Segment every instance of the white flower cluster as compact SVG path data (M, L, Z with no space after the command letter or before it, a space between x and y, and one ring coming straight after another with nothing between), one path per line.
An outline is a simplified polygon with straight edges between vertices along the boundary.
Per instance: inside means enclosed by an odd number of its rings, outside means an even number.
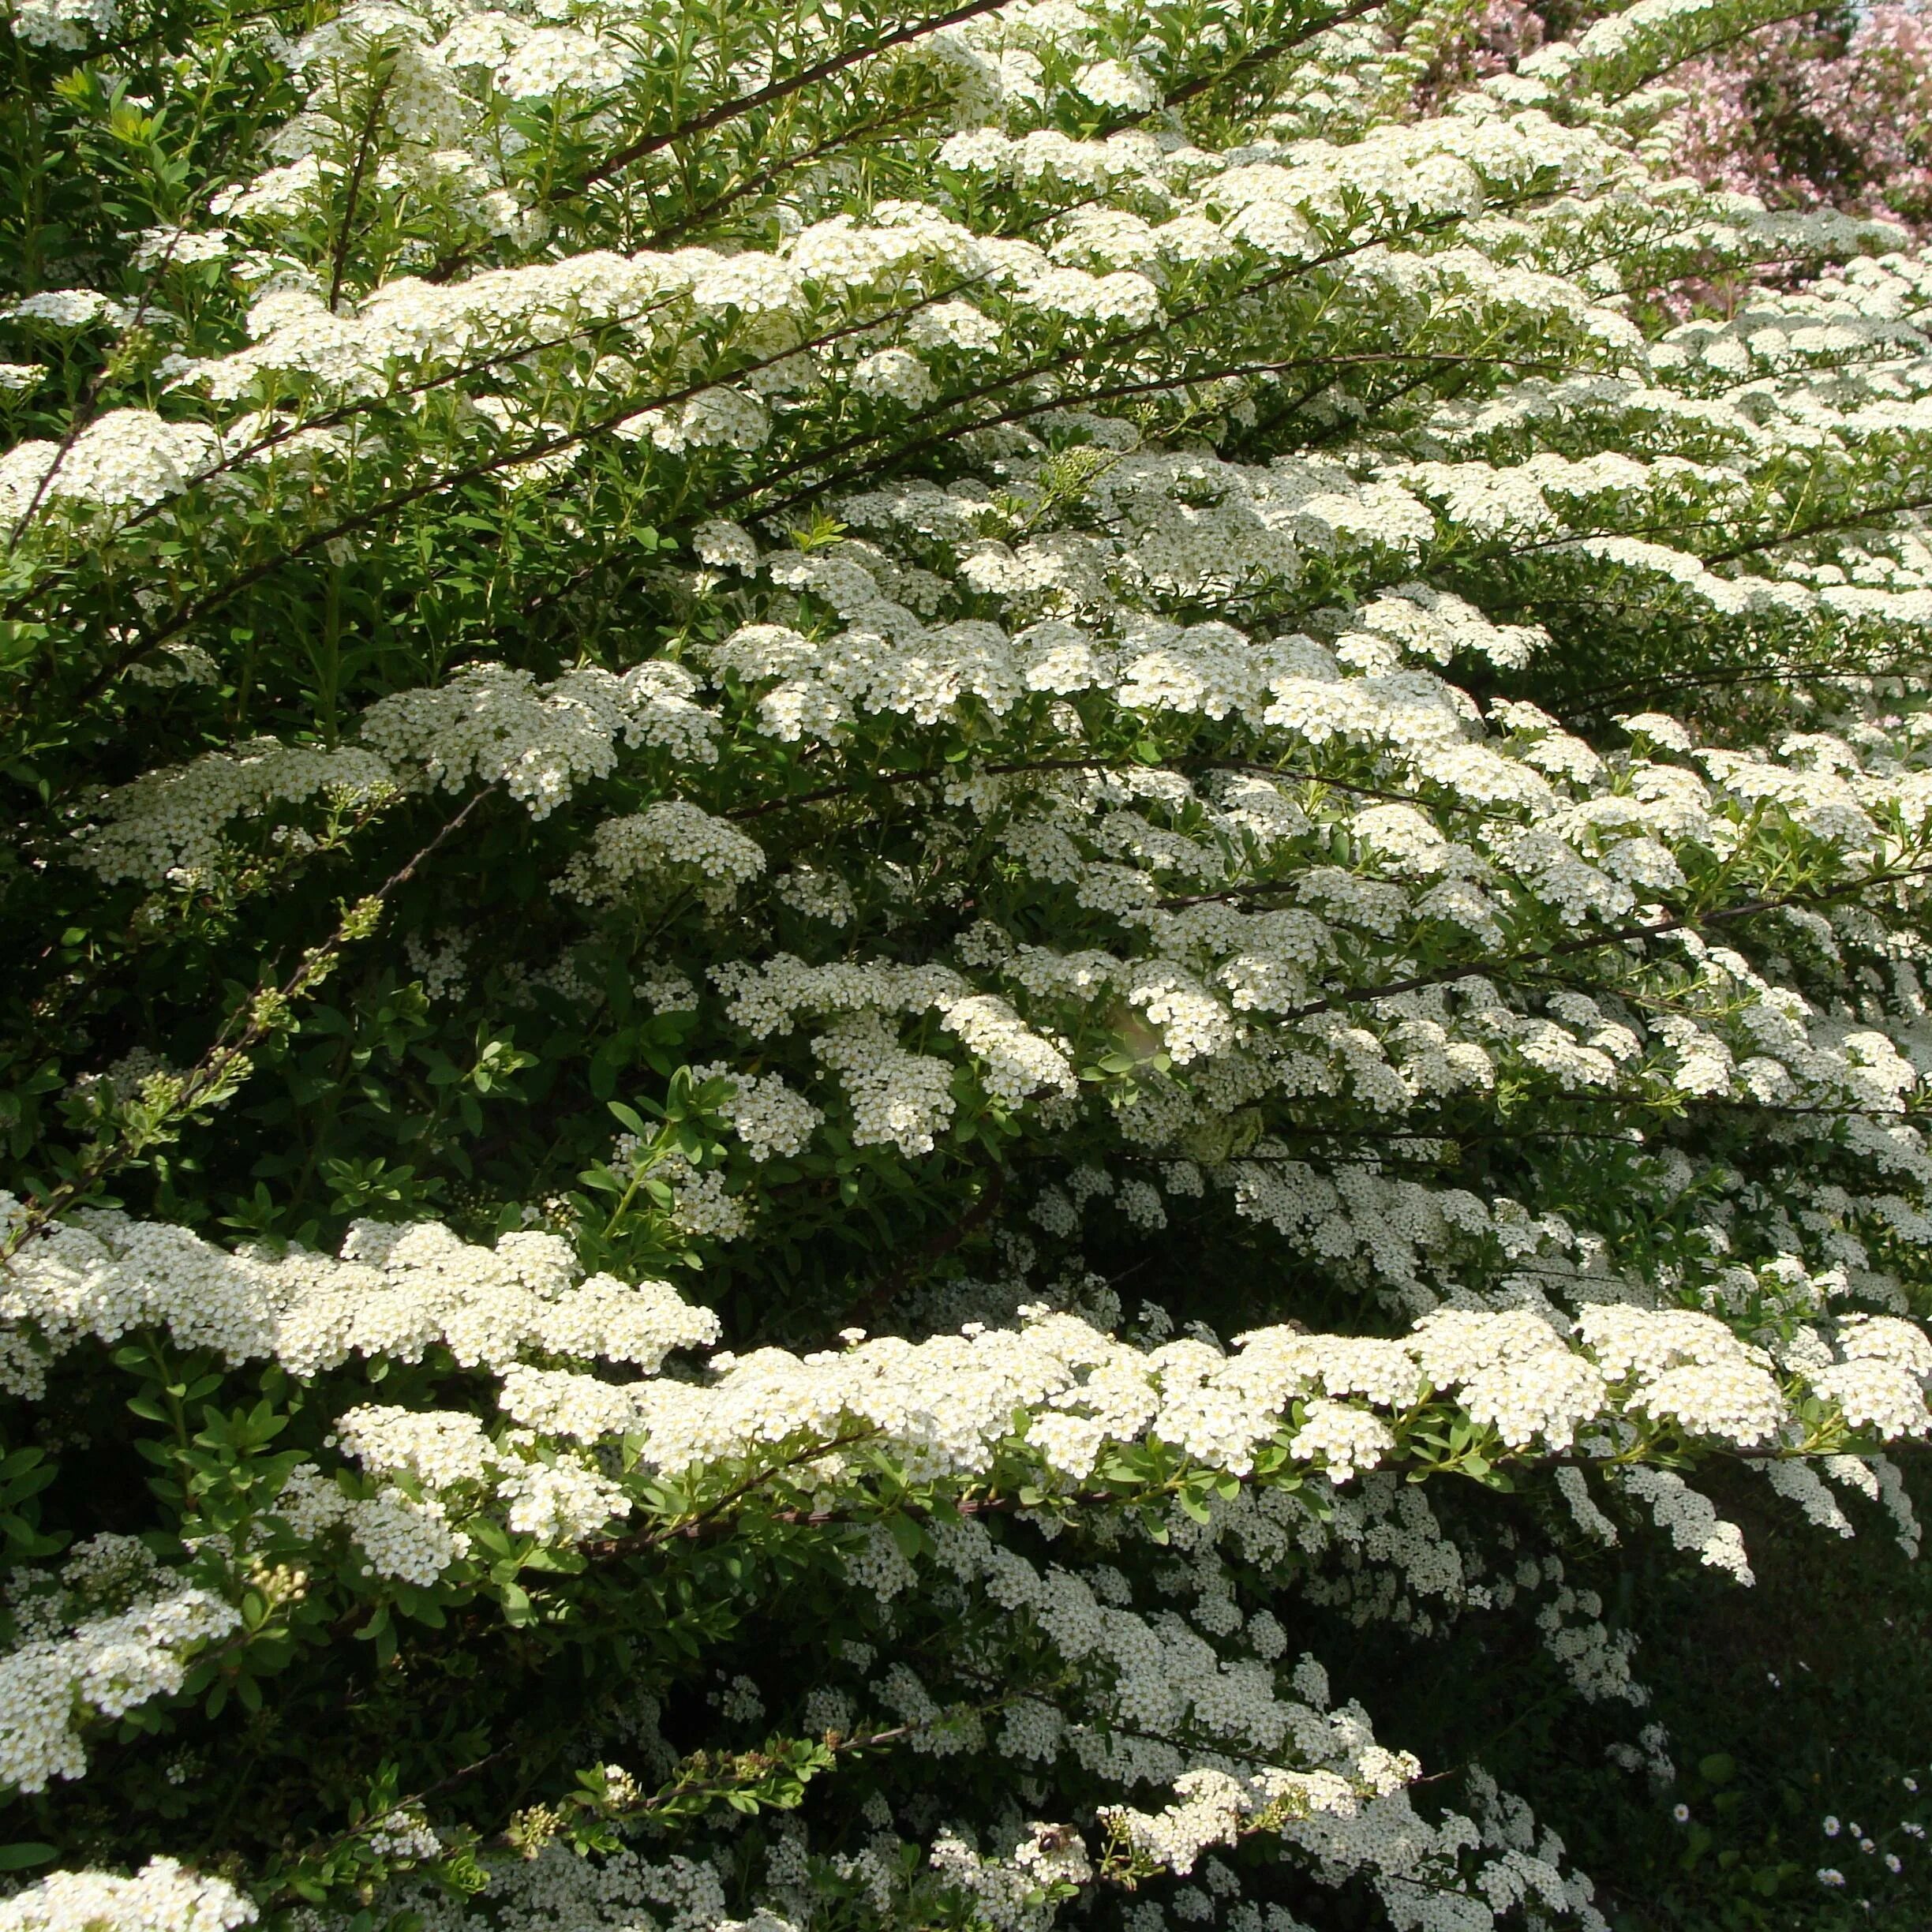
M1361 1796L1383 1795L1381 1792L1358 1792L1350 1782L1331 1772L1299 1773L1272 1769L1239 1778L1220 1770L1203 1769L1185 1773L1174 1782L1178 1802L1154 1815L1123 1807L1103 1807L1100 1817L1143 1855L1178 1874L1187 1875L1208 1847L1235 1844L1255 1815L1276 1809L1292 1818L1316 1812L1353 1814ZM1392 1764L1394 1788L1421 1773L1420 1763L1407 1757Z
M119 16L115 0L16 0L10 13L12 30L24 43L77 52L85 50L92 37L104 36L113 31Z
M522 37L494 75L497 88L509 99L543 98L564 92L602 94L621 86L635 62L624 46L569 27L530 28L511 17L503 17Z
M721 1078L732 1082L732 1091L721 1110L754 1163L793 1156L803 1151L824 1117L821 1110L788 1085L782 1076L774 1073L752 1075L739 1073L721 1062L693 1066L692 1079L700 1084Z
M858 910L851 886L838 874L808 865L797 865L773 882L773 894L779 900L807 917L841 928L852 924Z
M156 1856L132 1878L95 1870L62 1870L33 1882L0 1903L0 1927L6 1932L230 1932L257 1919L256 1905L225 1878L194 1873L172 1858Z
M309 1537L342 1522L380 1574L429 1581L471 1547L467 1533L449 1527L447 1510L453 1493L468 1507L481 1504L500 1510L508 1529L557 1545L578 1543L631 1511L625 1492L593 1466L569 1457L532 1455L530 1442L517 1435L492 1443L475 1417L453 1411L414 1411L391 1406L362 1404L336 1419L333 1445L374 1477L404 1474L422 1494L414 1498L391 1485L372 1500L350 1497L311 1463L298 1466L277 1504L278 1511Z
M24 1793L43 1792L53 1778L75 1779L84 1775L87 1762L80 1727L91 1718L116 1718L153 1698L179 1690L194 1653L241 1627L241 1616L228 1603L197 1586L168 1586L157 1578L155 1590L117 1614L85 1619L61 1635L32 1637L0 1659L0 1780Z
M220 855L225 829L236 819L261 818L278 803L298 803L318 797L347 806L380 798L396 783L390 766L373 753L350 747L330 751L287 747L267 739L238 746L231 752L209 753L188 764L159 769L107 795L98 811L103 823L84 838L80 860L108 882L129 878L155 886L172 877L198 874L212 867Z
M729 904L739 888L756 878L765 869L766 855L756 842L725 822L683 800L660 800L638 814L603 821L593 831L589 848L577 853L558 881L559 889L591 903L617 900L632 883L668 871L698 878L704 901L717 910Z
M781 953L758 964L731 962L713 972L736 1023L755 1035L787 1031L807 1014L841 1016L811 1043L818 1062L839 1078L853 1111L855 1140L861 1145L890 1140L908 1153L928 1151L954 1110L950 1062L901 1047L893 1021L895 1015L930 1011L972 1056L987 1095L1007 1107L1076 1092L1078 1082L1064 1046L1030 1028L1009 1001L995 994L974 992L960 975L944 966L900 967L885 961L811 966Z
M1028 1028L1006 1001L981 994L944 1003L938 1008L943 1027L957 1035L981 1063L981 1078L990 1095L1009 1106L1054 1094L1071 1095L1078 1089L1074 1070L1062 1050Z
M860 1146L889 1143L908 1157L929 1153L954 1113L952 1066L942 1059L904 1050L881 1017L867 1012L841 1020L812 1041L813 1052L820 1063L838 1078L851 1108L853 1142Z
M1091 1875L1080 1839L1067 1827L1053 1834L1036 1829L1005 1856L981 1855L954 1831L943 1829L935 1837L927 1861L945 1885L970 1900L975 1919L999 1932L1043 1932L1054 1922L1054 1902L1039 1896L1044 1887L1063 1875L1076 1884Z
M470 667L440 687L398 693L373 705L360 721L361 744L325 751L258 739L176 766L159 768L106 796L99 809L103 824L84 834L78 858L103 878L155 883L208 868L220 853L224 828L236 819L261 818L274 806L320 797L347 807L423 784L458 791L468 783L497 784L542 818L587 780L610 774L621 744L661 748L681 762L712 761L716 720L691 699L696 681L671 662L651 661L620 676L586 668L544 684L495 665ZM611 897L645 863L691 863L718 869L721 878L748 878L762 867L762 855L751 841L692 806L666 800L635 819L607 821L592 850L575 858L563 883L586 897Z
M1694 1440L1737 1449L1803 1439L1780 1387L1715 1317L1619 1309L1607 1364L1592 1360L1590 1327L1573 1343L1540 1314L1440 1311L1398 1341L1308 1334L1290 1326L1252 1331L1231 1355L1193 1339L1140 1350L1069 1315L1043 1314L1020 1330L981 1330L915 1343L887 1337L803 1357L776 1348L714 1357L710 1385L659 1380L619 1387L582 1376L520 1371L504 1380L506 1411L526 1426L586 1441L633 1432L644 1437L646 1462L668 1473L755 1455L799 1437L830 1440L855 1428L877 1449L927 1477L983 1476L1010 1436L1016 1410L1028 1413L1025 1443L1057 1479L1074 1484L1088 1477L1105 1447L1154 1436L1215 1469L1245 1476L1296 1399L1309 1401L1308 1419L1289 1442L1290 1454L1344 1479L1380 1462L1395 1445L1387 1423L1438 1389L1474 1422L1495 1428L1508 1451L1566 1451L1587 1434L1608 1452L1624 1417L1666 1414ZM1717 1361L1753 1398L1705 1392L1687 1352ZM1915 1382L1917 1413L1892 1418L1900 1435L1932 1434L1924 1387ZM1828 1360L1807 1378L1820 1395L1839 1367Z
M451 1527L440 1500L414 1498L397 1485L387 1485L369 1498L348 1497L313 1464L301 1464L292 1471L275 1509L303 1538L313 1541L340 1524L362 1552L364 1573L420 1587L432 1585L451 1565L469 1553L472 1541L467 1533Z
M15 526L39 504L77 505L114 512L137 511L179 493L219 460L220 434L204 424L168 421L147 410L123 410L105 412L65 445L44 441L19 442L0 457L0 519Z
M225 1252L181 1227L132 1219L116 1211L93 1211L36 1234L10 1261L0 1289L0 1309L11 1325L0 1357L0 1379L11 1391L32 1398L43 1388L47 1361L88 1338L110 1342L147 1324L166 1329L182 1347L210 1349L230 1363L268 1359L307 1376L358 1356L414 1360L440 1345L466 1365L507 1367L526 1352L627 1362L653 1373L670 1351L716 1340L717 1318L685 1302L661 1281L628 1286L605 1274L582 1279L567 1245L553 1234L504 1234L492 1250L465 1242L439 1223L355 1224L337 1259L294 1249L277 1258L259 1251ZM0 1226L20 1212L13 1197L0 1196Z
M421 772L424 782L455 791L470 781L500 784L537 818L546 816L587 779L607 776L614 769L620 743L661 748L681 760L707 762L715 758L715 718L691 700L696 680L673 663L652 660L620 675L592 667L578 668L541 686L527 673L490 664L467 668L440 687L399 693L372 705L360 721L362 740L398 769Z
M1729 1328L1713 1316L1683 1310L1639 1311L1612 1305L1585 1308L1578 1314L1577 1327L1606 1378L1634 1383L1634 1405L1653 1415L1676 1421L1687 1432L1756 1447L1776 1439L1786 1419L1785 1405L1765 1352L1740 1342ZM1922 1373L1932 1376L1932 1351L1928 1351ZM1913 1339L1923 1342L1920 1331L1899 1323Z
M1689 1488L1682 1477L1670 1470L1633 1466L1622 1473L1624 1485L1648 1504L1659 1527L1668 1532L1677 1548L1697 1554L1705 1564L1726 1571L1746 1585L1754 1581L1738 1527L1720 1518L1709 1500Z

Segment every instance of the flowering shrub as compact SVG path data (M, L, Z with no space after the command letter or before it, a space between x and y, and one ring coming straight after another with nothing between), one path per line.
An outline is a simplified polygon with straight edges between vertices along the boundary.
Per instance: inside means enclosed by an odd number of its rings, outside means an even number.
M1529 1630L1577 1703L1623 1708L1618 1765L1670 1774L1627 1619L1582 1578L1604 1549L1662 1551L1733 1591L1754 1574L1724 1487L1743 1473L1800 1533L1920 1538L1900 1455L1931 1432L1929 949L1931 268L1893 227L1706 191L1678 168L1671 71L1769 17L1755 0L1649 0L1408 118L1394 110L1464 17L1275 0L980 0L945 13L626 0L244 8L225 0L13 0L6 158L0 687L8 802L0 1434L9 1646L0 1661L6 1927L728 1930L883 1925L1287 1932L1367 1909L1402 1932L1607 1923L1558 1837L1478 1762L1421 1763L1392 1709L1335 1692L1314 1630L1442 1641L1473 1625ZM1726 319L1668 320L1713 264L1749 294Z

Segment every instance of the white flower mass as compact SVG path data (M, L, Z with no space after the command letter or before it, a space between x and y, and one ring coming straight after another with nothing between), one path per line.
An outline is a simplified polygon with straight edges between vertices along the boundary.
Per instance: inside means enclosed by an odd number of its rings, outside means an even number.
M1024 0L960 10L644 8L632 0L354 0L291 21L148 24L105 0L17 0L7 31L47 108L147 155L212 117L140 223L62 241L0 307L10 923L0 1229L0 1794L26 1800L0 1932L813 1932L816 1927L1296 1932L1337 1887L1402 1932L1609 1926L1559 1834L1477 1762L1427 1763L1328 1672L1507 1621L1631 1770L1675 1776L1617 1577L1668 1562L1709 1593L1754 1584L1750 1544L1705 1472L1734 1462L1792 1533L1920 1545L1911 1451L1932 1437L1932 726L1923 660L1932 619L1932 262L1885 223L1704 189L1676 169L1683 62L1775 17L1768 0L1643 0L1486 78L1443 82L1466 7L1321 20L1274 0L1178 32L1179 9Z

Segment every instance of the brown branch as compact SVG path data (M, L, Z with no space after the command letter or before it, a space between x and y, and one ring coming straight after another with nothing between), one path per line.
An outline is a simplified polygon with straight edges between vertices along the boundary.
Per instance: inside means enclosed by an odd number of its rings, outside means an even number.
M904 107L847 128L761 170L675 221L644 230L653 242L659 245L691 231L750 195L767 188L783 176L811 165L844 147L907 125L918 116L916 107Z
M936 1510L900 1500L891 1507L900 1514L921 1524L945 1520L948 1514L975 1518L1012 1515L1039 1508L1133 1507L1168 1493L1166 1488L1139 1492L1106 1488L1087 1488L1047 1493L1032 1502L1013 1492L949 1497ZM813 1530L856 1527L878 1520L878 1511L844 1506L792 1507L769 1512L764 1520L789 1528ZM715 1515L703 1527L640 1537L594 1540L576 1546L593 1561L622 1559L687 1535L692 1538L729 1533L732 1524ZM1564 1467L1606 1470L1634 1466L1621 1455L1604 1457L1573 1450L1533 1454L1508 1453L1497 1459L1508 1467L1535 1471ZM1827 1453L1782 1449L1755 1451L1725 1446L1718 1452L1731 1460L1748 1463L1818 1461ZM1258 1473L1215 1470L1215 1474L1247 1488L1268 1480ZM1918 1445L1898 1441L1887 1446L1886 1455L1908 1453ZM1444 1474L1459 1473L1451 1466L1423 1466ZM809 1460L828 1446L819 1445L795 1460Z
M992 11L1005 4L1005 0L969 0L969 3L943 15L913 22L866 44L827 58L795 73L711 108L659 133L641 137L614 152L590 170L578 182L553 192L552 200L572 199L638 160L695 134L708 132L744 114L786 97L856 64Z
M668 299L655 299L638 309L602 317L558 335L525 343L385 390L380 395L361 397L315 415L291 417L252 441L236 447L215 463L195 473L186 486L192 490L243 466L286 442L318 429L336 427L396 402L570 344L605 328L624 328L659 313L669 305ZM144 505L114 527L117 537L178 507L179 495ZM0 612L7 617L17 616L32 601L30 590L18 595Z
M1351 21L1380 8L1385 0L1350 0L1350 3L1331 13L1311 20L1288 37L1250 51L1219 73L1201 76L1166 93L1163 105L1170 109L1237 78L1251 69L1266 66L1331 28ZM1136 122L1145 117L1136 114L1133 120Z
M869 786L892 787L938 781L957 774L958 767L945 766L903 772L870 773L866 779L823 787L819 789L728 810L722 816L740 821L760 818L777 811L823 803L851 796ZM1141 761L1132 758L1065 758L998 765L979 768L977 776L999 776L1140 767Z
M1932 495L1870 507L1818 522L1779 536L1767 536L1711 553L1700 559L1705 565L1731 562L1754 553L1841 530L1863 527L1882 518L1893 517L1932 508Z
M426 479L312 534L240 572L200 598L179 608L154 629L144 632L107 661L69 702L76 706L89 702L131 664L184 631L252 586L338 539L361 531L417 502L575 447L656 409L682 402L722 381L738 380L796 352L789 349L756 361L722 376L702 377L651 398L635 399L578 429L562 430L526 445ZM852 320L802 346L818 347L877 326L877 318ZM54 661L51 654L42 659L43 676Z

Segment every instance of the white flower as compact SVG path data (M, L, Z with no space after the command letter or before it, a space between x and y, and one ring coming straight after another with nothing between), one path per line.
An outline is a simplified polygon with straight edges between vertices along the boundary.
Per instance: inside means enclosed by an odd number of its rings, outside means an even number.
M170 1857L153 1857L132 1878L95 1870L61 1870L39 1879L0 1904L0 1932L229 1932L256 1919L256 1906L224 1879L193 1874Z
M116 0L15 0L12 14L12 30L24 42L77 53L85 50L91 38L103 37L113 31L119 19Z
M700 526L692 536L692 549L702 561L712 566L748 573L756 569L760 555L755 541L743 526L723 519L713 519Z
M939 392L929 371L919 358L904 349L886 349L867 356L853 367L852 387L859 394L873 399L890 400L907 409L918 408L933 400Z
M655 879L667 871L693 878L706 904L721 909L731 902L739 888L758 877L765 869L766 853L755 841L724 821L682 800L660 800L636 815L603 821L592 834L589 849L578 852L557 882L559 889L591 904L617 901L634 882Z
M544 27L529 32L496 71L496 84L509 98L519 99L546 96L568 91L590 93L608 92L622 84L631 71L632 59L623 46L569 27Z
M1144 110L1157 106L1160 97L1148 77L1140 69L1113 59L1087 65L1074 78L1075 89L1097 106L1118 110Z
M54 1778L76 1779L84 1775L87 1760L79 1734L80 1723L89 1717L117 1718L153 1698L174 1694L185 1681L188 1657L241 1627L241 1617L230 1604L200 1588L172 1585L157 1575L153 1589L117 1615L83 1619L61 1634L31 1638L0 1660L0 1780L26 1793L39 1792Z

